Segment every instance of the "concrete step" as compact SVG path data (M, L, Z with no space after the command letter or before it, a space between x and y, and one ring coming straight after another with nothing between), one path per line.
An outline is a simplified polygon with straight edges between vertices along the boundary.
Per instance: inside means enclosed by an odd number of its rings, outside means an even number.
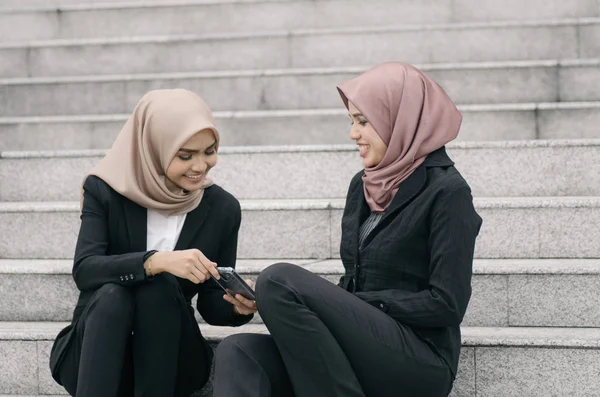
M25 3L21 0L0 0L0 7L5 10L27 10L50 9L58 7L62 8L65 7L92 7L109 6L113 4L121 4L125 5L132 4L152 4L171 3L175 4L188 2L185 0L105 0L29 0ZM279 0L267 0L270 1L281 1Z
M130 114L139 99L151 89L176 87L186 88L199 93L206 99L213 110L296 110L300 109L343 108L335 86L365 71L367 66L317 68L214 71L182 73L109 75L62 77L10 78L0 80L0 117L72 115ZM441 85L458 104L484 104L583 101L599 101L600 97L595 82L600 82L600 58L592 59L510 61L449 64L417 64ZM102 73L113 72L107 68Z
M541 259L501 260L474 260L473 293L463 325L468 326L513 327L600 327L600 295L589 292L600 289L600 260L562 259ZM70 321L79 294L71 277L72 260L0 260L0 293L11 298L0 302L0 321ZM303 267L337 284L343 272L343 267L340 260L291 260L271 259L267 260L240 260L237 265L238 272L245 278L255 279L264 268L276 262L291 262ZM258 315L254 323L263 323ZM198 316L199 323L204 321Z
M484 259L505 258L600 258L600 197L533 197L529 198L481 198L475 200L475 206L484 220L475 251L475 257ZM308 200L242 200L243 220L239 236L238 257L244 259L282 258L299 259L326 259L339 257L340 228L344 199ZM69 258L73 256L79 225L79 202L15 203L0 203L0 258L13 259L52 259Z
M326 67L364 64L366 59L372 64L399 59L411 63L460 62L579 58L600 57L600 18L537 21L513 21L458 24L423 25L368 28L318 29L272 31L249 33L217 33L194 35L130 37L58 40L4 43L0 45L0 57L5 60L0 66L0 77L21 77L169 72L180 72L216 69ZM354 51L344 49L350 40L353 44Z
M564 396L575 397L592 397L600 394L600 383L596 375L600 370L600 328L494 328L462 327L463 348L459 366L459 371L452 397L492 396L501 397L525 396L530 397ZM49 323L27 322L17 323L5 322L0 324L0 351L5 359L0 364L0 393L15 395L29 394L56 395L64 394L64 390L54 383L49 374L48 363L52 341L65 323ZM216 344L226 336L238 332L265 333L263 325L247 325L239 328L201 327L202 334Z
M467 22L497 20L509 20L587 17L599 17L600 13L595 0L577 0L569 2L553 1L551 5L540 0L524 3L513 0L506 2L500 7L497 2L489 0L484 2L473 0L450 1L376 0L369 3L354 0L310 1L205 1L117 2L113 0L108 4L88 4L84 1L70 1L78 4L57 6L58 1L44 2L35 8L30 7L38 0L28 0L25 9L22 1L12 6L4 0L0 4L0 13L0 37L2 41L76 38L208 33L217 31L244 32L265 29L329 28L374 25ZM37 29L25 28L33 26Z
M61 395L66 394L65 390L55 382L51 377L48 364L52 342L60 330L67 325L66 323L44 322L0 322L0 353L4 359L0 363L0 393L15 395L32 394L51 395ZM205 338L215 345L226 336L239 332L266 333L266 328L262 325L249 324L239 328L221 327L202 325L201 331Z
M471 186L475 196L486 197L551 196L600 196L600 176L598 158L600 151L600 140L573 140L567 141L461 142L448 144L448 152ZM346 197L349 181L362 167L355 145L328 145L324 146L223 147L220 152L218 165L210 172L214 180L240 199L340 198ZM0 152L0 201L79 201L80 186L85 175L104 155L104 151L55 152Z
M463 114L463 121L457 141L481 141L554 139L600 139L600 101L593 102L541 103L482 105L463 105L458 107ZM346 144L350 142L347 110L338 108L332 109L272 110L262 111L219 111L215 113L224 144L231 146ZM107 115L16 117L0 118L0 151L34 151L40 149L43 141L43 150L49 151L99 149L106 149L111 146L129 115L125 114Z

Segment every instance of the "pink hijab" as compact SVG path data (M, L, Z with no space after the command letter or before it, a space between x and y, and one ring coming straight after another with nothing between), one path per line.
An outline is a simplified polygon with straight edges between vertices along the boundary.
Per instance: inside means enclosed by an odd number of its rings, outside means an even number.
M338 89L347 109L349 100L355 105L372 125L387 146L387 150L382 160L377 166L366 169L363 177L365 198L372 212L383 212L388 208L403 182L423 163L427 156L457 137L463 116L442 88L434 81L418 69L410 65L398 62L378 65L359 76L340 85Z

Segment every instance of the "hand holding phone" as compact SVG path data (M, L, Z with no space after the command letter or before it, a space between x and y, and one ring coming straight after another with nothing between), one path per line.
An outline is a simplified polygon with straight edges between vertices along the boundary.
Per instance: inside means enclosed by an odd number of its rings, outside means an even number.
M253 284L250 280L244 281L234 269L230 267L218 267L217 270L220 276L220 280L213 279L226 293L223 298L232 304L238 314L247 315L255 313L257 310L253 288Z

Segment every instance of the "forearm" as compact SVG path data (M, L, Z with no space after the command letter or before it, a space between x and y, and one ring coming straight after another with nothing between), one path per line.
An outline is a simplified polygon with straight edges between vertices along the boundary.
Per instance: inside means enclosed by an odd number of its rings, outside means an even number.
M444 294L434 289L421 291L416 293L400 290L388 289L388 290L365 292L357 292L355 295L388 314L394 319L407 325L419 327L441 327L456 326L460 324L465 313L470 291L463 291L464 297L458 302L451 302L443 296Z
M107 283L115 283L127 286L132 286L147 281L146 275L143 264L145 255L149 252L136 252L127 254L113 255L92 255L82 258L78 258L75 263L73 270L73 278L79 290L90 290L96 289Z

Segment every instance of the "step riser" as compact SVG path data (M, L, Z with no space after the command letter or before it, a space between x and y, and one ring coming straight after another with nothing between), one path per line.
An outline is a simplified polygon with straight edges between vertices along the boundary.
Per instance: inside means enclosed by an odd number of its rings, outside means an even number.
M357 2L324 1L314 2L310 1L198 5L185 7L155 7L115 9L108 10L76 11L0 14L0 32L4 41L50 39L183 34L195 34L221 32L253 32L259 30L277 30L317 28L351 27L360 24L372 24L391 25L401 23L444 23L451 22L451 2L447 0L440 6L434 5L432 1L422 5L407 0L394 2L377 0L368 5ZM23 26L39 26L35 31L27 31ZM586 13L581 16L590 16L591 9ZM340 7L344 7L344 12L340 13Z
M6 60L0 68L0 76L9 77L84 75L112 73L132 73L255 68L326 67L365 64L366 60L372 64L398 59L411 63L466 62L511 60L591 58L600 56L600 44L595 39L600 33L600 24L579 25L494 27L466 29L389 32L370 32L240 38L230 38L223 40L180 41L157 43L117 43L102 45L81 44L70 46L0 48L0 57ZM353 43L354 51L346 51L348 41Z
M600 313L597 309L600 304L598 295L590 295L589 291L600 290L600 275L497 275L475 274L472 282L473 292L467 313L463 322L463 326L495 327L600 327ZM70 275L34 275L0 274L0 292L12 299L0 301L0 321L70 321L78 296L78 292ZM323 277L336 284L340 275L327 275ZM244 278L256 279L256 274L243 274ZM253 322L263 323L258 315ZM202 318L197 314L198 321L203 322Z
M600 349L497 347L464 347L461 353L458 376L452 397L470 397L475 396L512 397L516 395L531 397L545 397L549 395L577 397L588 397L600 394L600 383L597 379L597 374L600 370ZM0 393L13 394L65 394L65 391L52 380L48 366L51 341L0 341L0 352L4 358L0 364Z
M539 207L511 208L478 208L484 222L475 251L475 258L600 258L600 247L597 226L600 222L600 206L576 208L547 208L543 205ZM310 258L339 258L340 227L342 211L337 209L323 210L315 209L305 210L244 210L238 250L238 257L247 259L278 258L305 259ZM0 213L0 235L4 236L0 243L0 258L29 259L72 258L79 226L78 211L63 212L44 212Z
M129 114L143 95L151 89L177 87L186 88L199 93L205 98L213 110L247 110L332 108L336 109L344 107L334 86L359 74L359 69L355 72L326 74L309 73L304 75L236 77L196 77L160 78L130 81L122 80L102 82L67 82L18 84L14 82L0 86L0 105L0 116L28 116L106 114ZM591 87L590 81L598 81L600 77L600 65L579 65L514 67L432 70L425 67L427 73L442 85L455 102L463 104L474 103L552 102L559 100L564 101L589 101L600 100L600 94Z
M153 7L99 10L28 12L0 14L0 36L3 41L95 37L112 37L134 35L209 33L216 31L246 32L264 29L289 29L351 27L363 25L381 25L465 22L479 21L563 18L600 16L595 0L580 0L572 2L555 2L551 5L540 0L523 3L516 1L507 2L501 7L490 1L483 3L474 0L425 2L376 0L367 3L347 1L320 1L220 4L171 7ZM83 4L87 1L78 0L71 3ZM37 1L28 0L26 5L31 5ZM36 26L36 29L25 29L26 26ZM8 5L3 0L0 7ZM39 4L47 6L48 1Z
M449 147L448 152L471 186L474 196L479 197L553 196L600 196L600 174L594 165L597 161L600 145L582 146L538 147ZM345 198L350 180L362 167L361 161L356 150L349 149L328 152L322 151L303 152L221 153L217 164L210 174L215 181L240 199L319 198ZM78 201L81 183L85 175L99 161L100 157L51 157L43 158L0 159L0 201Z
M463 121L458 141L532 140L537 139L600 139L600 107L594 108L521 110L463 111ZM270 117L218 118L217 124L222 134L222 143L228 146L308 145L321 144L348 144L350 140L348 134L349 129L348 116L344 114L332 115L311 114L298 116ZM0 124L0 151L19 150L62 150L105 149L109 148L125 123L125 119L113 121L26 123Z
M512 397L517 396L538 397L553 396L586 397L600 395L600 383L597 378L597 374L600 369L600 350L566 349L542 348L537 349L520 348L476 347L463 350L463 376L458 395L466 397L478 396L495 397ZM471 352L473 352L473 360L471 361Z

